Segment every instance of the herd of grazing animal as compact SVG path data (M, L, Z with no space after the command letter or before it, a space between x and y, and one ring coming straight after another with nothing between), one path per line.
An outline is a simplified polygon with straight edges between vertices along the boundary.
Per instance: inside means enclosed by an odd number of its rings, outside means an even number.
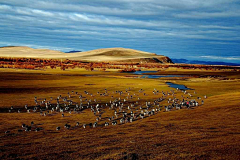
M203 104L207 96L205 95L203 98L197 97L196 92L191 93L185 90L179 90L179 89L167 91L160 91L154 88L152 92L154 96L159 98L144 101L146 96L151 96L151 94L147 93L142 89L138 90L134 92L129 88L125 89L127 90L122 91L118 90L109 92L107 88L102 92L97 92L95 94L85 91L81 94L80 92L76 92L72 91L67 93L67 96L58 95L55 99L51 97L48 101L46 98L42 99L35 97L34 100L35 106L30 107L27 105L20 109L16 109L12 106L9 110L10 113L16 112L21 113L29 113L40 114L40 116L47 116L52 115L56 116L60 114L64 119L64 115L69 114L73 116L76 114L81 114L86 110L90 111L96 117L95 122L85 123L75 122L76 124L71 126L71 125L67 123L62 126L56 126L56 131L63 129L85 128L89 128L106 127L110 125L120 125L133 122L157 114L161 113L161 111L166 112L188 108L196 107ZM22 124L22 128L17 131L32 131L33 129L37 132L43 130L43 128L39 127L32 121L30 125ZM106 110L110 110L111 116L105 116ZM8 129L5 134L11 133ZM177 99L177 94L180 94Z

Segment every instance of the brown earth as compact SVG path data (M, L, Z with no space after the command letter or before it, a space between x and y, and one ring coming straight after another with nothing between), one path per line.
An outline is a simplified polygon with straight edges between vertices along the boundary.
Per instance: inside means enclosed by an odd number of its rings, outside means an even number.
M0 69L0 107L2 112L0 114L0 159L145 159L234 159L232 160L240 159L240 113L239 108L240 86L240 82L238 78L230 80L221 80L213 78L208 79L200 78L190 78L185 80L145 79L133 77L129 77L126 73L121 74L113 72L103 72L97 71L92 74L92 72L80 71L76 72L71 70L54 72L53 70L27 72L26 70ZM146 101L151 101L163 96L159 94L155 96L152 92L155 87L158 90L166 92L174 89L168 87L164 82L169 81L179 84L183 84L190 88L195 89L187 91L193 95L194 100L207 94L208 98L204 100L204 104L191 109L174 110L169 112L161 111L155 115L142 119L137 120L132 123L106 127L100 126L93 128L72 127L68 130L63 127L64 123L69 123L73 127L78 120L81 124L95 121L96 116L88 109L79 114L73 114L65 113L65 117L61 117L61 113L56 113L45 116L40 116L39 112L35 113L26 113L24 105L34 106L34 97L37 96L41 101L45 98L56 97L60 94L66 96L67 92L76 91L82 94L86 90L91 93L104 104L110 100L112 95L117 99L119 95L112 94L113 91L120 90L124 90L130 87L130 95L136 94L131 101L136 101L138 96L141 97L140 105L144 106ZM22 123L28 124L32 121L36 122L33 127L43 127L43 130L36 132L18 132ZM105 118L113 114L113 110L104 109L103 118L99 123L101 126L106 120ZM95 94L98 90L101 94L106 87L111 95L103 97ZM4 109L8 109L13 105L16 109L11 113L6 113ZM176 95L179 99L182 95L186 97L181 91L176 91ZM143 89L146 94L138 93L139 89ZM167 105L167 101L165 99L161 104L162 106ZM55 130L56 126L62 126L60 131ZM18 108L22 108L22 113L16 113ZM88 99L91 98L89 94L83 96ZM72 99L77 100L78 96L73 96ZM3 133L7 130L11 132L7 134ZM196 94L192 93L196 90ZM125 97L126 93L122 95Z

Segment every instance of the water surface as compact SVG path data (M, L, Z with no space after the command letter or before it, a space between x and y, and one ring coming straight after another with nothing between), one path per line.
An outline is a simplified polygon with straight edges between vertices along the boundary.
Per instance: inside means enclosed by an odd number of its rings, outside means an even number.
M145 75L143 74L150 73L157 73L157 71L137 71L132 73L138 75L144 75L140 78L149 78L153 79L165 77L184 77L184 75Z
M169 87L176 88L177 90L177 88L181 90L193 90L190 88L188 88L184 85L177 84L170 82L166 82L166 83Z

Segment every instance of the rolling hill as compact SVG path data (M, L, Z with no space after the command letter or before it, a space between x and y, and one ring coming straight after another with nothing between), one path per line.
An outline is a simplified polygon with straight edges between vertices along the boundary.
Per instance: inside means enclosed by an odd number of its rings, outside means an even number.
M122 48L111 48L99 49L83 52L66 53L58 51L46 49L35 49L23 46L13 46L9 47L1 47L0 50L0 57L7 57L36 58L57 59L82 60L80 61L93 61L91 62L98 61L102 61L109 62L107 61L113 62L111 61L122 62L129 62L150 63L172 63L171 59L165 56L147 52L137 50Z

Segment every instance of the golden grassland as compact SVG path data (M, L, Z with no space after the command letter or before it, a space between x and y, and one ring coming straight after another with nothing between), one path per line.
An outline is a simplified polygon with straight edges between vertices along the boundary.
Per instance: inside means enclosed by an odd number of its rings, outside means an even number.
M0 69L0 159L48 159L132 159L136 158L141 159L240 159L240 112L239 108L240 104L240 84L239 73L232 73L225 71L220 73L221 76L226 76L225 80L218 77L204 77L148 79L140 78L140 76L126 73L119 73L113 70L107 72L95 71L86 71L82 69L76 69L63 71L59 70L28 70ZM88 109L79 114L71 113L73 114L65 113L65 117L61 117L61 113L56 112L45 116L40 116L39 112L35 113L27 113L23 110L22 114L15 111L19 108L23 108L26 103L30 106L34 106L34 97L36 96L40 99L56 97L60 95L67 96L67 92L76 91L80 93L87 91L94 94L97 99L102 101L98 103L106 103L111 99L109 96L101 97L95 92L104 92L105 88L111 93L117 90L124 90L130 87L130 93L136 93L137 95L133 97L132 101L136 101L138 96L141 97L140 105L144 105L145 101L151 101L162 96L161 94L155 95L151 92L155 89L166 92L174 89L169 87L164 83L167 81L182 84L193 89L188 91L193 95L192 99L206 95L209 97L204 100L204 104L191 109L186 109L164 112L163 110L155 115L129 123L113 126L92 128L72 127L68 130L63 127L66 122L74 126L77 121L80 121L80 126L85 123L95 122L96 116ZM31 120L35 122L34 126L38 126L44 128L39 132L18 132L22 123L30 124ZM113 115L113 110L105 109L103 115L100 125L107 121L106 117ZM181 70L179 71L174 71L174 74L187 74L194 73L194 71ZM8 109L12 106L17 109L12 113L8 113ZM176 91L176 95L179 99L183 93L180 91ZM173 70L164 70L165 74L172 74ZM142 88L147 96L137 92ZM209 72L204 75L212 75L217 74L214 72ZM56 126L62 126L60 131L55 130ZM167 101L162 101L161 106L167 105ZM84 95L84 98L91 99L90 95ZM78 101L78 96L73 96L72 99ZM11 132L8 134L3 133L7 130ZM196 71L198 75L202 71ZM115 99L120 95L114 95ZM196 94L193 93L195 89Z
M0 56L3 57L11 57L40 58L60 59L79 60L98 62L101 61L126 61L140 59L144 60L150 58L156 58L163 59L166 57L161 55L157 55L154 53L152 53L136 50L124 48L106 48L93 50L84 52L66 53L65 53L58 51L46 49L35 49L23 46L16 46L14 47L1 47L0 50Z

